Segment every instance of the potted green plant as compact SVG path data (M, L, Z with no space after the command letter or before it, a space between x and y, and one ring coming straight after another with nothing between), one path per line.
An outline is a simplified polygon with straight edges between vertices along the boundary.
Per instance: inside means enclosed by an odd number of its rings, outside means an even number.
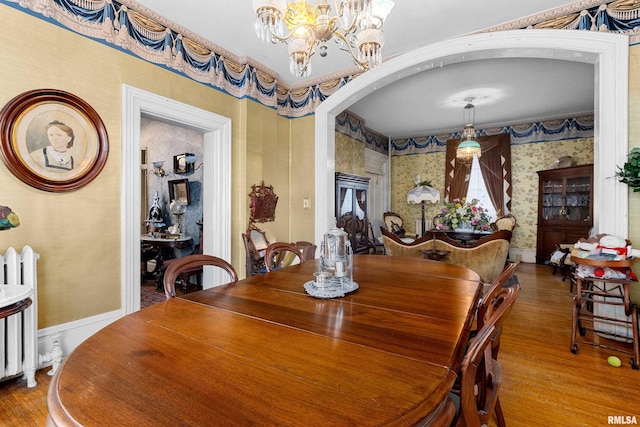
M632 188L634 192L640 192L640 148L637 147L632 149L628 155L628 159L622 168L618 167L619 170L616 175L618 176L620 182L626 183L628 185Z

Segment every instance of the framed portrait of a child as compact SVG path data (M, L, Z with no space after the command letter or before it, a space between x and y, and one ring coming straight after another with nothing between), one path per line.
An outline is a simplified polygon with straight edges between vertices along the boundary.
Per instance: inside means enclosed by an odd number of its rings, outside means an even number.
M73 94L53 89L41 89L23 93L12 99L0 112L0 147L4 164L16 177L31 186L45 191L60 192L75 190L91 182L102 170L106 162L108 154L108 138L105 126L96 111L87 103Z

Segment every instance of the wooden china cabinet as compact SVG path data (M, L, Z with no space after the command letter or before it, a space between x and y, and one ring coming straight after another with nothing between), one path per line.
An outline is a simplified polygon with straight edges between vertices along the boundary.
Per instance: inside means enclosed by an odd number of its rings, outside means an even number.
M337 227L342 228L348 235L349 240L354 253L367 253L371 247L368 236L368 200L369 178L343 173L335 173L336 215L336 221Z
M536 261L540 263L549 260L551 254L559 243L574 243L580 239L589 237L589 232L593 225L593 164L561 168L537 172L539 176L539 187Z

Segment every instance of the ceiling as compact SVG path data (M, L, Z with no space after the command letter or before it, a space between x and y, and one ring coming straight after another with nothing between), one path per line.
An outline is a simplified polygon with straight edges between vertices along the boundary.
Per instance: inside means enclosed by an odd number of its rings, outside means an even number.
M350 107L350 111L364 119L367 127L386 136L397 138L445 133L461 130L463 124L463 108L468 97L474 98L476 127L481 128L496 125L589 114L594 111L594 70L592 64L555 60L502 58L498 59L471 61L434 69L406 78L373 93ZM277 73L280 81L294 87L327 79L331 75L342 75L349 70L354 71L354 65L348 54L339 50L337 45L329 42L327 57L316 55L312 58L312 75L306 80L289 75L287 49L283 44L265 44L256 37L254 29L255 16L250 1L194 0L136 0L139 4L240 57L249 57ZM475 32L573 3L568 0L539 0L527 2L514 2L510 0L486 0L482 2L463 0L395 0L395 5L383 28L386 40L382 55L387 60L425 45Z

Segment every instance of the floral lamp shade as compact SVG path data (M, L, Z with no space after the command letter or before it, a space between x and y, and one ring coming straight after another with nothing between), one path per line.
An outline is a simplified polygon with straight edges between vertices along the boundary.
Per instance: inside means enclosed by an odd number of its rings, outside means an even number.
M21 224L16 213L13 212L10 207L4 206L0 206L0 230L4 230L17 227Z

